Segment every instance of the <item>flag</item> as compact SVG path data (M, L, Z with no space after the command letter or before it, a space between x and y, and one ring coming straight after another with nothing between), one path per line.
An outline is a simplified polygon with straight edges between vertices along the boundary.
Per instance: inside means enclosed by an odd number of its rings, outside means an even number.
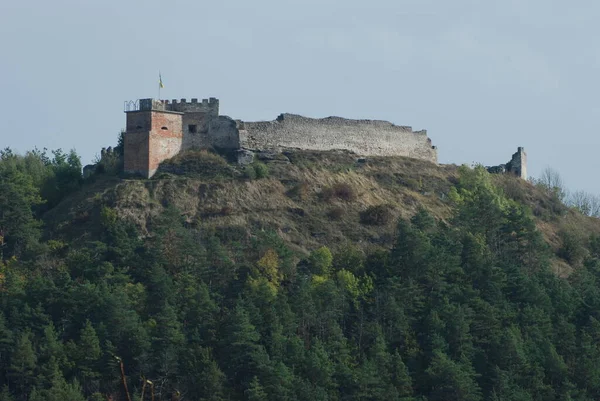
M162 78L160 72L159 73L159 86L160 88L164 88L163 81L162 83Z

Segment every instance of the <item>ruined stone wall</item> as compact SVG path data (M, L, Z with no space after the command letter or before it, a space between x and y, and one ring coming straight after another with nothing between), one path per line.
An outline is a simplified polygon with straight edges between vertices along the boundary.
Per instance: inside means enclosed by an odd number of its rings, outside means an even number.
M487 171L491 173L497 174L508 173L515 175L523 179L527 180L527 156L525 151L523 147L518 147L518 150L512 156L510 161L505 164L494 166L490 166L486 167Z
M293 148L316 150L345 149L361 155L394 156L400 155L430 161L437 164L437 150L432 145L425 131L413 131L411 127L397 126L386 121L366 120L353 120L336 117L332 117L321 119L315 119L289 114L281 114L276 121L258 122L244 122L240 127L240 148L261 150L270 149Z
M518 176L523 179L527 180L527 156L523 147L518 147L518 151L511 156L511 161L507 163L507 170Z

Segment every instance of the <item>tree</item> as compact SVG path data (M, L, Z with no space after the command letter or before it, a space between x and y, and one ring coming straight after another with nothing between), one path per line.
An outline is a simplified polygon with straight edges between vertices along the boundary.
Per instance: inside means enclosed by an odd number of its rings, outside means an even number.
M98 372L99 368L98 364L102 353L99 340L95 330L89 319L88 319L80 332L79 342L77 344L77 370L86 389L97 390L97 385L93 383L100 377Z
M579 190L570 194L567 200L567 204L571 207L575 208L581 213L588 216L595 217L600 217L600 197L586 192Z
M4 386L0 392L0 401L14 401L14 398L10 392L8 386Z
M546 167L542 172L541 177L534 181L537 185L543 188L550 194L557 197L560 201L564 201L568 194L566 188L565 184L561 176L557 171L550 167Z
M19 256L37 241L40 235L41 223L35 219L33 208L42 203L38 188L34 187L31 177L18 170L15 164L8 162L5 155L0 153L0 261L12 256Z
M49 389L45 390L34 389L28 401L85 401L86 399L83 394L79 383L76 381L69 383L61 376L55 379Z
M21 394L27 394L34 382L37 359L30 339L31 333L25 332L20 335L18 339L10 359L10 364L8 369L9 377Z
M320 248L315 250L310 254L309 259L309 263L311 268L311 272L315 274L322 275L327 275L332 265L333 257L330 250L324 246Z
M255 376L250 383L246 391L245 392L249 401L268 401L269 399L266 393L260 383L257 377Z
M225 371L233 381L237 388L247 388L254 377L259 376L261 372L269 363L268 356L265 352L265 350L259 343L260 336L255 327L250 321L248 313L243 306L237 305L228 318L226 324L221 347L225 352L222 353L223 357L223 364Z
M435 401L477 401L481 400L481 391L475 380L476 375L473 371L471 366L461 363L454 362L441 352L436 352L429 366L425 372L428 376L430 385L430 391L428 396L428 400Z

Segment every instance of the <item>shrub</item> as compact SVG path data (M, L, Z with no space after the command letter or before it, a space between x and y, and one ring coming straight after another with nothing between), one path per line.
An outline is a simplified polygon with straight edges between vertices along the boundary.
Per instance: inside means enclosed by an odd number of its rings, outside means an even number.
M303 201L307 199L308 197L309 191L309 187L307 183L303 182L296 185L287 192L287 196L293 199Z
M258 179L267 178L269 174L269 171L267 165L263 163L259 162L254 162L256 163L253 163L256 174L256 178Z
M362 212L360 214L360 223L368 225L376 225L380 226L388 224L392 220L393 216L392 209L392 205L382 204L380 205L371 206Z
M421 191L422 187L423 187L421 179L417 180L412 178L406 178L401 180L401 183L405 186L414 191L417 192Z
M116 223L118 218L116 210L106 206L103 206L100 212L100 216L102 225L106 228L110 228L115 226Z
M345 214L345 210L343 208L339 207L335 206L337 207L333 207L328 211L327 216L332 220L340 220L343 216Z
M357 197L355 192L354 190L349 184L345 183L338 183L333 186L333 190L336 197L342 200L347 201L354 201Z
M334 197L344 201L350 202L355 200L357 196L354 190L349 184L345 183L338 183L330 187L326 187L322 189L321 194L321 199L328 202L332 200Z
M320 193L320 197L323 201L328 202L330 202L333 198L335 194L334 193L333 189L330 187L323 187Z
M223 216L228 216L232 214L233 213L233 209L229 206L226 205L221 208L220 215Z
M253 180L257 178L256 176L256 172L253 166L251 165L249 165L244 168L244 177L250 180Z
M268 167L263 163L259 162L255 162L245 167L244 172L244 176L248 179L252 180L257 179L267 178L269 174Z

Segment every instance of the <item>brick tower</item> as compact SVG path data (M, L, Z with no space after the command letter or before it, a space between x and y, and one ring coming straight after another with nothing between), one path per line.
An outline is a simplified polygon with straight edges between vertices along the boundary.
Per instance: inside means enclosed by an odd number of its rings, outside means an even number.
M146 178L152 177L161 162L174 156L180 152L183 143L182 118L183 112L167 110L164 102L152 99L139 99L139 106L126 108L126 130L124 136L124 172L132 174L141 175Z

